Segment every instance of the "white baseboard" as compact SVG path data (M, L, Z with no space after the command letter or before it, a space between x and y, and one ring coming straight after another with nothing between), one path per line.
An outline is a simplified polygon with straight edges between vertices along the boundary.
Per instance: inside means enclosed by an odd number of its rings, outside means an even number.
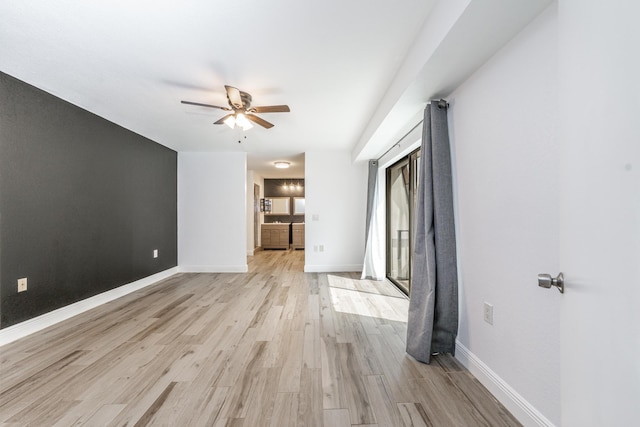
M248 249L247 252L247 256L254 256L254 250L252 249Z
M242 265L223 265L219 266L215 265L180 265L178 268L180 273L244 273L248 272L248 264Z
M153 284L178 273L178 268L174 267L136 281L102 293L55 310L6 328L0 330L0 346L7 344L53 325L106 303Z
M325 273L338 272L362 272L363 264L354 264L352 265L305 265L304 272L321 272Z
M456 340L456 359L460 361L496 398L499 401L526 427L555 427L555 425L550 421L509 385L474 354L462 344Z

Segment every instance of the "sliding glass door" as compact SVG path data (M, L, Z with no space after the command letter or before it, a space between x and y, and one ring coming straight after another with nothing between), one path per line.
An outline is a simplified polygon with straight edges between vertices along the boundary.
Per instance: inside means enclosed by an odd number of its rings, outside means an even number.
M405 293L409 295L411 283L411 261L413 249L413 225L416 191L418 180L417 173L419 169L420 152L417 150L388 168L386 172L387 229L387 277Z

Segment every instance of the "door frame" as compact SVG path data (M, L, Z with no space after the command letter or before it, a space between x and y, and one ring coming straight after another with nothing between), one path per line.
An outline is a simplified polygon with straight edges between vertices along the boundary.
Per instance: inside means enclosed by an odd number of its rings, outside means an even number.
M254 213L254 225L253 229L254 235L254 249L260 247L260 185L254 183L254 207L253 211Z

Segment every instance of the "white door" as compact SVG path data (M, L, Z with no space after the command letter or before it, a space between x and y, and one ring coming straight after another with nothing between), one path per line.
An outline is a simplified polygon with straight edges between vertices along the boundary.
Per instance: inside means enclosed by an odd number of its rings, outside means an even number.
M562 427L640 426L640 27L638 2L619 0L559 0L559 64L560 90L559 142L561 146L560 195L560 265L565 275L566 291L562 296L561 337Z

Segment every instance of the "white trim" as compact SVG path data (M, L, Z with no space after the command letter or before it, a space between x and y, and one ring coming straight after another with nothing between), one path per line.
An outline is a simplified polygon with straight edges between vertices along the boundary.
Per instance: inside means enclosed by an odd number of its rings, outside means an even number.
M52 311L9 327L0 330L0 346L7 344L53 325L126 295L158 282L171 276L178 273L178 268L174 267L128 284L123 285L116 288Z
M247 256L254 256L254 250L252 249L248 249L247 252Z
M497 398L524 426L555 427L555 425L550 421L508 384L474 354L462 344L456 340L456 358Z
M363 264L353 264L351 265L305 265L304 272L320 272L324 273L339 272L362 272Z
M180 273L244 273L248 272L248 264L242 265L224 265L220 266L212 265L180 265L178 268Z

